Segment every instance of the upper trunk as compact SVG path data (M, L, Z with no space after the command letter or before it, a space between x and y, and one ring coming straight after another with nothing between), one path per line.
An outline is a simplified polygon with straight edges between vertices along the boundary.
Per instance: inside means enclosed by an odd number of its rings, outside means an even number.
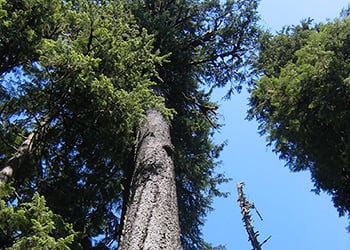
M175 181L174 165L172 156L173 154L173 146L171 142L169 125L160 112L156 110L149 110L146 115L146 119L139 132L139 139L135 157L135 168L132 179L130 189L130 193L124 223L123 233L120 244L119 249L126 250L149 249L166 249L173 250L180 249L180 235L177 200Z

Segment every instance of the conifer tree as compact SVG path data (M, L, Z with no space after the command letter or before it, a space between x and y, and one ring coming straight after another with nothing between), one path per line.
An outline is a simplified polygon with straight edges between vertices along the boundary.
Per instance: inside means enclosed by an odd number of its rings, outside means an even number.
M155 94L165 98L165 106L176 111L170 121L170 128L171 141L174 147L167 147L167 143L163 144L173 156L179 209L179 217L181 232L182 248L187 249L203 249L208 246L201 238L200 228L207 211L211 209L210 205L213 197L225 195L218 190L217 185L225 181L224 177L216 172L216 160L223 145L215 145L211 138L215 129L219 127L215 120L216 116L217 105L209 100L211 91L205 92L202 87L209 86L209 88L222 87L229 84L228 96L245 78L244 71L259 33L256 23L258 17L256 11L258 1L227 1L223 3L219 1L127 1L140 27L144 27L156 36L154 46L164 55L168 55L168 62L157 68L160 77L153 89ZM126 221L131 217L126 212ZM126 235L132 232L124 231ZM139 134L146 134L145 130Z
M150 78L156 77L155 64L160 64L163 59L153 52L152 37L138 27L120 2L107 3L91 1L57 2L44 1L40 2L27 0L12 5L12 1L2 2L3 29L9 28L14 29L12 33L2 33L3 37L1 41L16 39L17 26L11 27L13 17L22 22L30 34L37 39L30 49L17 46L15 51L10 50L14 59L4 63L1 85L1 127L2 177L12 181L21 202L29 202L36 191L45 196L48 206L65 220L73 224L74 228L78 232L76 240L84 249L91 249L94 236L99 237L100 245L109 246L118 239L119 227L118 212L121 208L123 171L129 163L129 155L133 152L134 130L140 123L146 109L154 107L166 114L166 110L157 103L162 102L162 98L153 95L149 87L154 84ZM36 24L40 22L34 18L44 19L42 29L51 29L47 37L36 35L42 31ZM53 12L46 12L46 7L57 6ZM7 44L1 44L1 51L7 52ZM31 10L42 11L38 13L23 13Z
M216 172L217 160L223 145L215 145L212 140L213 131L219 127L215 119L217 106L209 100L212 87L229 85L229 94L244 77L244 70L259 33L257 26L257 1L230 0L223 4L219 1L103 1L82 0L66 1L2 0L0 4L0 26L1 84L0 108L1 136L1 177L4 182L13 186L18 195L17 202L29 204L37 192L45 196L49 210L74 226L75 238L74 248L91 249L95 246L102 249L115 248L124 221L124 239L136 238L131 232L139 232L143 235L137 243L137 248L148 246L172 249L181 247L185 249L203 249L211 247L201 239L200 229L213 197L223 195L216 186L227 180ZM135 219L135 205L142 214L158 206L165 220L150 220L142 230L130 230L130 219ZM140 192L145 195L144 203L138 202ZM170 229L163 230L166 221ZM142 220L135 226L143 226Z
M275 151L287 164L293 172L309 170L314 184L316 193L323 191L331 195L335 206L338 210L340 215L349 215L350 207L350 167L349 160L350 139L349 120L350 116L349 81L350 68L348 63L350 47L349 41L350 23L349 17L345 16L324 24L312 24L311 20L306 20L294 27L288 27L280 33L274 36L267 34L262 41L260 48L261 54L257 63L257 71L263 75L254 85L251 92L250 105L250 119L256 118L260 125L260 132L267 135L268 141Z

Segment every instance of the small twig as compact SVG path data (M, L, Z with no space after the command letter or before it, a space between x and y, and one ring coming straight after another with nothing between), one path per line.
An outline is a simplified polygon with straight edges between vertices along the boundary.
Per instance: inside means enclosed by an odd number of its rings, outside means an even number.
M270 235L268 238L263 241L260 245L261 246L267 242L272 236Z
M262 216L259 212L257 208L253 202L252 206L253 210L254 208L257 214L261 220L262 221L263 221L263 217Z
M18 200L19 201L21 201L21 199L18 193L16 192L18 191L14 191L14 193L16 197Z

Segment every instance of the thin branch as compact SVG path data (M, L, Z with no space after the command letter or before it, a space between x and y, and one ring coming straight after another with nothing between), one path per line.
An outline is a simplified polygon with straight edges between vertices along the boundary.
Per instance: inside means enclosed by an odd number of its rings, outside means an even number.
M261 220L262 222L263 220L262 215L260 214L257 208L253 202L252 206L253 210L254 208L257 214Z
M237 58L235 59L240 60L241 60L241 58L237 51L236 47L232 50L228 51L218 54L212 54L209 56L205 58L198 60L189 62L189 65L197 65L210 62L214 62L219 58L223 59L223 62L225 62L224 58L229 56L233 57L231 59Z
M268 238L263 241L260 245L261 246L267 242L272 236L270 235Z

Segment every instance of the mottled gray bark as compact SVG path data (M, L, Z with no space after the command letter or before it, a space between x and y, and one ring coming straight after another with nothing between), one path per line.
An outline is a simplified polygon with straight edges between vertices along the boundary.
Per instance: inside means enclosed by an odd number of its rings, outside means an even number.
M140 130L139 136L138 147L135 153L135 168L132 179L130 190L130 194L124 221L124 226L122 236L119 247L120 250L159 249L163 249L176 250L180 249L180 234L178 212L173 156L173 146L171 142L169 125L160 112L156 110L151 110L146 114L146 119Z

